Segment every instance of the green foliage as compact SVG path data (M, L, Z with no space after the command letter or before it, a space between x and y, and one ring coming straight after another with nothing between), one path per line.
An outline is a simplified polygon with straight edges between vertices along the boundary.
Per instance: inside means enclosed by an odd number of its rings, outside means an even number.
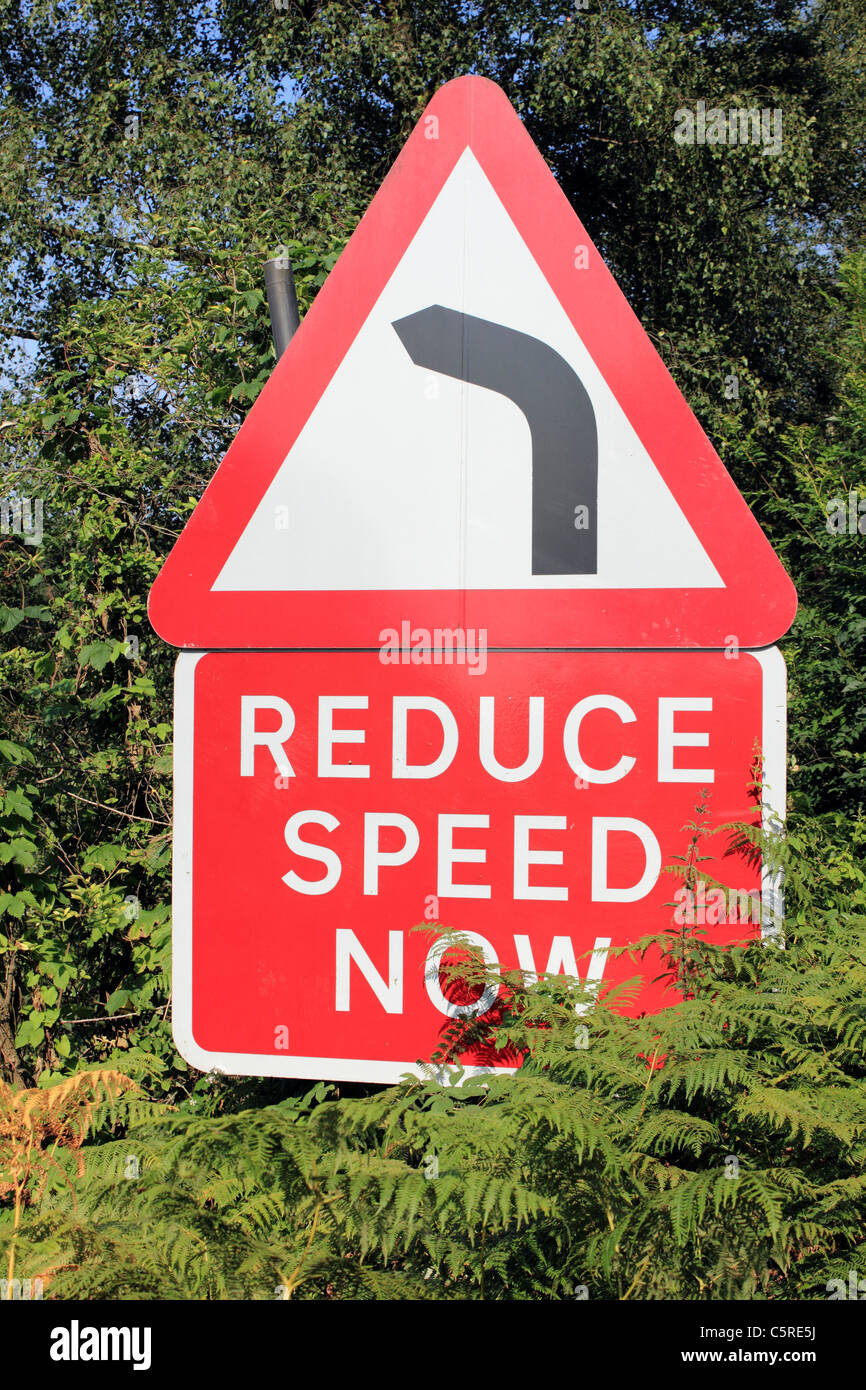
M21 1277L48 1277L53 1297L558 1299L585 1296L595 1299L795 1299L824 1297L828 1280L866 1271L866 1063L866 855L866 822L859 821L849 848L832 825L809 826L808 858L796 828L785 850L789 900L785 944L755 941L728 951L708 944L697 929L685 939L692 997L654 1017L625 1018L605 996L594 1001L562 976L526 985L515 971L503 978L480 964L461 973L469 983L497 981L507 1004L495 1029L473 1021L463 1030L526 1059L517 1074L463 1079L455 1066L448 1087L432 1076L355 1099L321 1085L304 1098L231 1114L196 1117L152 1107L128 1123L123 1136L83 1150L87 1173L79 1181L56 1179L26 1213L17 1242ZM651 939L673 960L684 946L679 932ZM839 865L832 885L814 866L815 851ZM452 1036L456 1051L470 1038Z
M863 254L864 32L856 0L594 0L589 11L542 3L250 5L221 0L211 7L1 0L2 142L0 433L2 495L40 499L44 537L0 536L0 1065L11 1107L81 1103L83 1124L39 1183L0 1190L0 1248L57 1297L349 1298L611 1298L822 1297L827 1279L863 1272L863 873L864 641L863 536L827 530L828 502L866 488L866 259ZM472 70L503 84L796 581L801 611L784 645L791 681L786 950L757 945L722 953L683 933L666 939L687 998L655 1019L624 1019L612 998L576 1000L568 980L502 980L504 1012L488 1042L526 1057L518 1074L443 1088L435 1079L389 1088L326 1088L192 1074L169 1038L171 654L147 628L146 596L160 564L273 366L260 262L286 246L305 311L429 97L443 81ZM785 132L780 153L674 143L674 111L697 102L780 108ZM141 1082L136 1103L98 1107L79 1070L107 1066Z
M866 588L863 583L866 509L854 521L863 520L863 530L831 530L834 511L840 502L848 515L850 493L866 501L866 328L866 255L862 252L843 263L833 307L837 318L836 344L831 358L837 374L837 396L825 420L788 427L772 456L752 437L741 442L741 452L754 473L750 501L760 513L778 553L794 578L799 593L799 611L792 632L781 644L790 668L790 759L792 806L804 813L838 809L852 815L862 806L866 772Z

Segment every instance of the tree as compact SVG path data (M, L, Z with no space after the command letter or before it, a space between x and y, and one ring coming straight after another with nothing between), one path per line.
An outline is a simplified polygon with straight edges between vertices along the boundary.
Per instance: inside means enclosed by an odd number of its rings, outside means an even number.
M857 536L828 532L826 502L863 485L863 258L851 254L863 240L864 36L853 0L799 6L791 0L593 0L592 10L540 4L281 4L187 6L156 0L141 7L1 0L3 100L0 321L13 342L0 378L3 497L30 504L30 529L0 535L0 1066L8 1082L53 1088L79 1066L110 1066L146 1079L149 1095L171 1106L152 1157L179 1204L228 1241L222 1275L201 1292L241 1291L266 1276L321 1293L326 1267L346 1272L344 1288L429 1290L428 1269L446 1270L448 1297L516 1288L514 1267L528 1269L520 1296L548 1296L563 1214L595 1235L570 1249L569 1278L604 1269L606 1297L630 1291L610 1261L605 1195L640 1279L629 1296L656 1296L659 1289L773 1288L753 1275L745 1228L770 1211L762 1257L804 1289L858 1249L862 1233L838 1185L839 1229L822 1226L820 1262L807 1267L792 1254L820 1198L804 1116L821 1119L820 1154L843 1186L859 1153L848 1133L863 1084L851 1057L860 1017L843 975L860 980L854 932L863 903L852 851L862 797L862 590ZM273 365L260 262L287 245L305 310L424 105L442 81L469 70L502 83L795 577L803 606L790 640L794 803L805 820L792 822L833 891L808 898L819 928L782 982L797 1018L794 1049L766 1034L748 957L713 965L755 1055L752 1081L769 1094L785 1066L795 1074L793 1110L750 1123L751 1205L724 1201L710 1111L742 1124L730 1083L697 1070L696 1056L724 1021L701 1000L665 1024L668 1044L700 1080L684 1104L639 1060L660 1025L603 1022L607 1049L592 1056L592 1096L605 1098L628 1060L628 1088L609 1125L583 1109L588 1074L580 1057L545 1079L536 1070L489 1093L490 1150L477 1140L473 1101L420 1089L302 1108L302 1086L197 1077L176 1055L168 1033L171 655L146 626L146 595L160 564ZM276 1148L290 1130L310 1146L260 1207L258 1158L240 1188L209 1189L184 1167L190 1144L237 1154L255 1121ZM782 148L676 143L676 112L698 103L782 111ZM465 1172L442 1200L418 1172L419 1150L393 1128L405 1122L425 1153L443 1137L437 1116L457 1133ZM95 1254L108 1238L99 1212L120 1210L130 1188L93 1195L91 1245L74 1245L68 1287L102 1291ZM579 1119L586 1167L569 1177L563 1153L545 1168L557 1123L574 1135ZM804 982L812 969L839 1013L811 1033ZM700 1273L694 1243L715 1200L712 1280ZM284 1106L219 1130L210 1120L268 1101ZM800 1164L797 1190L777 1173L781 1135ZM645 1248L671 1237L675 1257L648 1274ZM835 1128L824 1125L834 1086L849 1107ZM669 1162L692 1207L676 1205L662 1171ZM526 1161L516 1187L500 1184L502 1164ZM281 1240L281 1268L250 1244Z

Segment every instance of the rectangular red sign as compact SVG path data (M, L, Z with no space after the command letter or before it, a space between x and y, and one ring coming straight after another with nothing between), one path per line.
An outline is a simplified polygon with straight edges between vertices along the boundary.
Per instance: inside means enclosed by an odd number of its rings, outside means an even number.
M603 987L641 975L646 981L633 1008L653 1011L676 997L652 980L658 962L613 957L611 950L669 925L675 911L719 942L745 939L767 925L768 883L726 830L703 843L702 875L726 886L689 902L665 867L687 851L687 824L706 790L710 824L767 821L784 808L785 671L779 652L488 652L479 634L466 633L460 649L414 632L381 652L235 652L180 655L176 671L174 954L174 1034L181 1054L196 1067L243 1074L391 1082L428 1061L456 1008L437 965L436 922L468 934L505 969L564 972ZM754 782L763 753L763 795Z

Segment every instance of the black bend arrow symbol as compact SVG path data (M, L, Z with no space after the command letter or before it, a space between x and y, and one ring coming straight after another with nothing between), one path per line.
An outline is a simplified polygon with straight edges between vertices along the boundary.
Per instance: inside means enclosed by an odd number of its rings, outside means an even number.
M541 340L501 325L435 304L392 323L414 365L497 392L514 401L529 424L532 444L532 575L597 574L597 427L592 403L579 377L560 355Z

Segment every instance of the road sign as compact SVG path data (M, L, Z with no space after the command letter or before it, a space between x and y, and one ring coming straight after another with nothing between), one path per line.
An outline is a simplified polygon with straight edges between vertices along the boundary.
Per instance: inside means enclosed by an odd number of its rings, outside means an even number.
M190 1064L235 1073L392 1082L430 1057L444 1028L459 1010L495 1008L495 997L460 1003L448 991L441 967L441 924L471 935L489 959L530 972L552 970L604 985L658 974L657 961L613 960L611 949L668 926L675 911L720 943L773 929L774 885L727 831L703 843L702 881L717 879L726 890L698 889L687 902L664 867L685 851L695 807L704 797L712 824L770 822L785 798L785 672L780 652L686 652L600 653L490 652L478 643L459 652L430 640L426 647L384 647L380 653L233 652L180 655L176 675L173 1015L176 1044ZM645 986L634 1008L652 1010L674 1000L669 989ZM764 758L763 789L749 794L759 748ZM495 1056L471 1054L469 1066L495 1065Z
M504 93L484 78L467 77L448 84L434 97L258 399L153 586L150 619L165 641L191 648L376 648L408 618L420 628L483 632L490 647L642 648L768 646L792 621L797 600L787 575Z

